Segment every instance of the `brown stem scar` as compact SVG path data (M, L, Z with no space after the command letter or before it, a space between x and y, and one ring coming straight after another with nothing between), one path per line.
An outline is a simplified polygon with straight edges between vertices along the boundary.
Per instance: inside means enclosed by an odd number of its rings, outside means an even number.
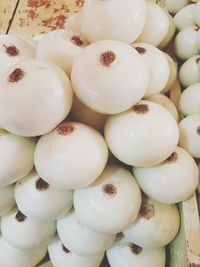
M5 47L6 53L9 55L7 56L14 57L16 56L19 55L19 49L14 45L9 46L3 45Z
M38 191L44 191L48 189L49 188L49 184L46 182L41 178L40 178L35 182L35 186Z
M62 248L65 253L70 253L70 250L68 249L62 244Z
M165 161L165 163L173 163L177 161L178 159L178 154L175 152L173 152Z
M134 253L136 255L138 255L142 252L143 248L133 243L130 245L130 248L133 254Z
M111 65L114 61L116 57L115 53L111 51L107 51L103 53L100 55L100 61L103 66L111 66Z
M75 35L71 37L71 42L77 46L81 46L85 43L81 40L80 36L76 35Z
M26 220L27 217L20 211L18 209L18 213L17 211L15 218L18 222L22 222Z
M112 184L106 184L102 187L104 188L102 189L104 194L110 196L110 197L114 197L117 193L117 188Z
M18 82L18 81L22 80L25 74L25 73L22 69L18 68L17 68L9 75L8 80L8 81L14 83L14 82Z
M146 49L142 47L135 47L135 48L138 52L140 54L144 54L146 51Z
M138 114L144 114L148 112L149 110L149 106L146 104L138 104L134 105L132 109L134 109L132 110Z
M59 125L56 129L58 134L63 135L68 135L72 133L75 129L73 125L68 125L63 124Z
M143 201L140 209L140 213L141 217L142 217L148 220L152 218L153 216L154 218L155 213L155 209L153 204L147 203L149 202L144 201L144 203Z

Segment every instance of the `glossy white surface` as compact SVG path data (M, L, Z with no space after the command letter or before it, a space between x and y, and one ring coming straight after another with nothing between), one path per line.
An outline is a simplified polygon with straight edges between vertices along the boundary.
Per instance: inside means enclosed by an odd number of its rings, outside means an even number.
M171 56L164 52L165 57L166 56L169 66L170 71L169 73L169 77L167 82L164 88L161 92L161 93L165 93L167 92L171 89L177 78L178 72L177 62L174 61L174 60Z
M64 190L58 189L48 184L41 185L42 181L38 174L34 170L24 178L17 183L15 189L15 196L17 205L21 212L27 216L34 219L43 220L54 220L62 216L68 212L71 208L73 204L73 190ZM38 186L37 182L41 182Z
M0 78L0 114L2 126L7 130L21 136L35 136L45 134L51 130L67 116L72 104L72 91L70 81L66 74L59 68L55 65L49 62L37 59L30 60L24 61L8 69ZM17 76L22 78L17 82L8 81L9 77L17 69L22 70L23 75Z
M4 187L0 187L0 216L4 215L5 214L11 210L14 206L15 205L14 188L14 184Z
M36 147L34 160L36 169L40 177L52 185L61 189L70 189L83 187L88 185L98 178L106 165L108 157L108 149L105 141L102 135L98 133L95 129L89 127L83 124L75 122L68 122L62 124L51 132L41 137ZM73 129L72 132L66 134L59 134L59 128L60 126L68 129L68 127Z
M111 267L128 267L132 266L137 267L164 267L165 265L165 250L166 249L162 248L142 249L140 253L136 253L132 252L131 244L129 244L126 240L123 244L119 242L114 243L112 247L108 250L107 251L107 256Z
M59 237L55 237L53 241L49 244L48 249L49 254L51 262L52 262L54 267L64 267L68 266L72 267L99 267L100 264L103 259L104 255L104 253L99 254L99 255L88 257L83 257L71 252L65 252L65 251L61 242L58 238Z
M55 64L65 71L68 75L70 75L74 60L87 45L88 44L81 34L74 32L70 30L65 30L60 29L50 32L46 33L44 36L39 42L36 49L36 58L40 59L47 60L50 62ZM73 38L77 39L78 43L74 43Z
M28 267L32 267L39 263L45 255L47 251L47 247L40 247L36 249L28 250L20 250L13 247L9 245L5 239L1 236L0 237L0 260L2 267Z
M74 91L76 95L85 105L98 112L108 114L112 114L121 112L129 108L143 97L147 89L149 78L149 74L148 69L143 60L136 50L127 44L121 42L108 40L97 42L90 45L82 51L82 53L76 59L73 66L71 78ZM113 62L108 66L102 64L101 59L102 54L110 51L112 51L115 57Z
M170 243L174 238L179 230L180 222L180 218L178 209L176 205L162 204L151 199L149 199L143 202L141 210L145 213L145 204L146 206L146 211L148 214L148 209L153 209L154 213L151 218L146 218L141 212L137 219L132 226L123 232L127 240L136 244L144 248L148 248L163 247ZM151 177L148 178L151 179Z
M180 111L186 116L194 114L200 114L200 83L197 83L190 86L183 91L180 98L179 105Z
M147 90L144 97L147 98L150 96L161 92L162 90L166 85L169 78L170 70L168 62L166 57L163 52L159 49L149 44L141 43L136 43L132 44L132 46L137 49L138 48L141 50L142 47L145 51L140 52L140 54L148 68L149 68L149 81L148 85Z
M165 1L166 5L168 11L174 14L176 13L189 3L189 0L167 0Z
M4 34L0 35L0 58L1 62L0 67L0 73L4 72L7 69L16 64L24 60L30 59L35 57L35 49L29 44L25 41L19 38L13 36L7 35L2 35ZM14 55L10 56L6 51L10 47L12 48L10 52L14 52Z
M3 186L13 183L22 178L30 172L34 165L33 159L34 155L34 151L36 143L36 140L32 138L28 138L17 136L0 129L0 147L1 151L0 158L0 185Z
M185 62L183 64L180 69L179 73L179 77L180 81L184 87L187 87L195 83L196 83L200 82L200 56L198 55L189 59Z
M200 30L198 26L191 26L186 28L185 28L179 32L176 36L175 41L175 48L176 54L180 59L185 60L186 60L196 55L199 55L200 53L200 48L198 44L198 35L200 35Z
M119 232L123 230L134 221L137 217L139 210L141 202L141 197L140 190L134 178L130 172L121 167L114 165L108 165L103 172L99 178L91 185L83 189L75 190L74 195L74 206L77 217L81 222L85 226L95 231L106 234L111 234ZM108 186L108 192L104 191Z
M140 167L154 166L154 165L158 164L167 158L174 150L178 142L179 134L178 127L175 120L169 112L164 108L162 106L152 102L143 100L136 105L131 109L123 113L111 116L108 119L105 126L105 137L108 145L112 153L121 161L129 165ZM143 106L148 109L147 112L141 113L134 111L134 107L138 106L143 110Z
M47 245L51 241L55 234L56 230L56 223L54 222L43 221L35 220L29 217L25 217L23 220L17 219L18 213L18 209L14 209L8 213L1 218L1 232L3 236L7 241L10 244L15 248L27 250L32 249L37 249L38 247Z
M197 166L194 160L188 152L178 146L175 150L178 157L177 161L173 162L165 162L151 168L133 168L133 171L138 183L144 192L150 197L162 203L177 203L185 200L191 196L197 187L199 174Z
M178 11L176 15L174 16L174 20L176 24L176 26L179 31L187 27L191 26L195 26L195 21L194 17L196 6L195 4L191 4L186 6L185 7Z
M190 115L182 120L179 124L180 135L179 144L182 147L186 150L195 158L200 158L200 114L192 114L194 115Z
M86 0L84 5L82 9L81 26L81 30L83 34L91 42L102 40L116 40L121 41L127 43L132 43L139 36L143 29L145 23L146 15L146 5L144 0L112 0L108 1L90 0Z
M106 235L92 231L92 230L86 227L84 227L78 219L74 211L72 210L62 218L60 218L57 222L57 229L58 235L65 247L66 247L71 251L79 255L86 256L93 256L104 252L111 245L115 238L115 235Z
M163 40L167 35L169 30L169 25L170 23L167 15L164 10L157 5L157 4L149 2L147 2L146 5L147 9L146 20L144 28L142 34L137 38L136 42L141 42L150 44L156 46L158 46Z

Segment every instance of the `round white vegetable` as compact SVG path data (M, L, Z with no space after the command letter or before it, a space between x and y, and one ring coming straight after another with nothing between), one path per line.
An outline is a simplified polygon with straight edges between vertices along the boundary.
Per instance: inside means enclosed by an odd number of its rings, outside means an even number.
M92 44L85 48L82 52L76 59L73 66L71 78L74 91L78 98L86 105L97 112L109 114L119 113L129 108L143 97L147 89L149 78L149 73L148 68L142 58L135 49L129 45L116 41L105 40L107 41L100 41ZM87 76L91 73L90 77Z
M1 60L0 69L0 73L4 72L5 70L18 63L24 60L30 59L35 57L35 49L29 44L25 41L19 38L9 35L0 35L0 62Z
M121 167L112 165L108 165L105 169L100 177L93 184L88 187L74 191L74 206L77 217L83 225L95 231L106 234L113 234L121 231L134 222L138 215L139 210L141 202L141 197L140 190L134 178L130 172Z
M78 33L81 33L81 12L82 14L81 9L80 11L73 13L68 17L65 23L65 29Z
M170 89L171 91L171 89L177 78L178 73L178 69L177 64L173 59L171 56L164 52L165 57L166 56L169 66L170 71L169 73L169 77L167 82L164 88L161 92L164 93L168 92Z
M38 174L34 170L25 177L25 178L21 180L16 184L15 191L15 196L17 205L21 212L27 216L34 219L43 220L54 220L61 216L65 214L71 209L73 202L73 192L70 190L63 190L53 187L40 178Z
M108 157L108 149L105 141L101 134L100 134L94 129L80 123L74 122L68 122L61 124L53 131L41 137L36 147L35 154L35 163L36 169L40 177L52 185L61 189L70 189L83 187L88 185L98 178L106 165Z
M169 28L169 23L170 25L169 19L165 11L155 3L148 2L146 3L147 9L147 15L145 25L142 33L138 38L136 41L137 42L147 43L152 45L154 46L158 46L168 34Z
M104 114L96 112L85 105L75 96L74 97L71 112L71 116L72 120L80 122L92 127L101 132L103 132L104 127L106 120L108 116Z
M90 42L93 42L101 40L116 40L131 44L135 40L141 33L143 29L145 23L146 15L146 5L144 0L112 0L108 1L92 0L86 0L81 12L81 30L82 32Z
M176 235L179 229L180 223L180 218L178 209L175 204L171 205L167 204L162 204L158 202L147 198L145 195L142 203L139 216L132 226L123 232L127 240L136 244L144 248L150 248L161 247L165 246L171 242ZM151 177L148 178L151 179Z
M182 113L182 114L186 116L194 114L200 114L200 83L197 83L190 86L183 91L180 98L179 105L180 110Z
M46 246L37 248L38 249L26 250L20 250L13 247L1 236L0 237L0 260L1 266L6 267L32 267L39 263L45 255L47 251L47 247Z
M169 25L168 32L164 39L163 38L162 42L157 46L161 49L165 48L170 42L172 39L176 31L176 27L174 19L167 11L166 13L169 20Z
M111 116L108 119L105 126L105 137L108 145L112 153L121 161L129 165L140 167L154 166L169 157L174 150L178 142L179 134L178 127L175 120L167 110L160 105L149 101L141 101L130 110L123 113Z
M147 90L144 97L148 97L152 95L156 94L162 91L162 90L166 85L169 78L170 70L168 62L166 57L161 50L149 44L139 43L134 43L132 46L135 48L142 57L147 66L148 66L150 74L149 77L149 81L148 85Z
M99 233L93 231L86 227L84 227L78 219L74 211L72 210L71 212L67 214L62 218L60 218L57 222L57 229L58 235L65 247L66 247L71 251L79 255L84 256L93 256L104 252L112 243L115 238L115 235L106 235Z
M180 137L179 141L179 145L189 152L194 158L200 158L200 114L194 114L185 118L179 123Z
M150 168L133 168L133 172L141 188L150 198L154 199L159 202L171 204L180 202L185 200L191 196L197 187L199 177L198 169L196 164L194 160L187 151L179 147L177 147L172 155L166 160L162 163L154 167Z
M196 5L195 4L191 4L186 6L177 12L177 13L174 17L174 19L176 26L179 31L187 27L191 26L195 26L196 24L194 19L194 15L196 7Z
M0 187L0 216L1 216L7 213L13 208L15 204L14 189L14 184L4 187Z
M168 110L177 122L179 121L179 116L176 106L172 100L163 94L155 94L148 98L149 101L156 103L162 106Z
M0 169L1 169L0 174L0 185L3 186L13 183L27 175L33 167L34 163L33 161L34 151L36 143L36 140L32 138L28 138L14 135L0 128Z
M187 87L195 83L196 83L200 82L200 56L198 55L189 59L184 63L183 64L180 69L179 73L179 77L180 81L184 87Z
M186 60L192 57L192 56L199 55L200 53L200 48L198 44L198 35L200 34L200 30L198 26L191 26L186 28L185 28L179 32L176 36L175 41L175 50L178 57L183 60Z
M52 262L54 267L64 267L68 266L79 267L99 267L100 264L103 259L104 255L104 253L97 255L89 257L83 257L69 251L61 242L58 238L59 237L55 237L53 241L49 244L48 249L49 256L51 261Z
M18 249L28 250L31 249L36 249L41 246L46 245L51 241L55 234L56 230L56 222L41 221L35 220L27 217L22 213L18 210L14 209L2 217L1 222L1 232L3 236L7 241L10 244L14 247Z
M0 115L3 128L15 134L23 136L35 136L44 134L51 130L67 116L72 104L72 91L69 79L63 71L55 65L48 62L36 59L32 59L17 64L6 71L0 78Z
M167 9L169 12L174 14L176 13L189 3L189 0L180 0L176 1L172 0L166 0L165 2Z
M112 246L112 247L107 250L107 255L110 266L115 267L128 267L132 266L137 267L164 267L165 265L165 249L163 248L157 248L145 249L132 243L128 243L127 241L123 241L124 237L120 243L120 241L116 241Z
M72 66L75 59L80 53L83 49L83 48L87 46L87 41L78 33L69 30L65 30L59 29L45 34L44 36L39 42L37 46L36 53L36 58L40 59L47 60L50 62L55 64L65 71L69 76L71 73Z

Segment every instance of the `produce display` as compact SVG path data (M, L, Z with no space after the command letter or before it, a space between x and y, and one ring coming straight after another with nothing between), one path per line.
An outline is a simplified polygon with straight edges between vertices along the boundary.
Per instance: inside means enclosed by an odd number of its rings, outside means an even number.
M0 213L0 267L7 267L141 267L170 267L167 260L166 246L170 244L177 235L181 226L181 221L178 204L189 199L196 191L200 193L200 7L200 1L178 0L180 1L166 0L165 9L154 1L136 0L85 0L82 9L69 17L64 28L34 36L32 40L26 41L14 36L0 34ZM182 92L178 104L171 99L170 94L175 87L181 85ZM45 256L46 262L41 262Z

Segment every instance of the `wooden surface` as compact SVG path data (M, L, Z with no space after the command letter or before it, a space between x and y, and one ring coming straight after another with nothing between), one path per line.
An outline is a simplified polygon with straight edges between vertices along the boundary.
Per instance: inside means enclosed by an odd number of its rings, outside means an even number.
M83 3L83 0L0 0L0 16L1 20L0 29L0 33L9 33L18 36L22 36L26 39L30 39L33 35L48 31L53 30L57 28L63 28L66 20L69 15L74 12L80 9Z
M0 0L0 33L7 33L22 37L25 39L31 39L33 35L53 30L57 28L63 28L66 20L70 14L79 10L83 3L83 0ZM171 260L170 267L200 267L200 233L199 218L197 206L197 200L195 195L188 200L180 204L179 206L181 214L181 219L182 225L179 233L176 238L172 243L170 247ZM180 88L179 84L175 84L174 88L171 93L171 98L177 105L180 95ZM164 6L164 0L150 0L148 1L159 2L162 7Z

